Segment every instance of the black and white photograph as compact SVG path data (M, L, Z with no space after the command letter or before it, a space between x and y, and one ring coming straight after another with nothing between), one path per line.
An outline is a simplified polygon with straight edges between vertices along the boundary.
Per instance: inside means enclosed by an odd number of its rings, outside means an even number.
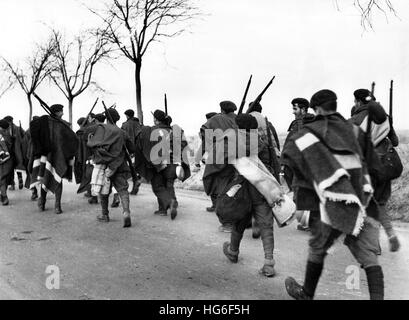
M0 0L0 300L157 301L149 312L162 319L216 316L229 319L238 316L259 319L251 303L289 300L409 300L409 102L409 1L403 0Z

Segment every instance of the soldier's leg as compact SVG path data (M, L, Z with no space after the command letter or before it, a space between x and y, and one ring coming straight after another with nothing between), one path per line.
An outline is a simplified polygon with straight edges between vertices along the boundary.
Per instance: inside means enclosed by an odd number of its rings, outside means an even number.
M63 183L61 182L57 188L55 192L55 213L58 214L62 214L63 212L61 207L61 203L63 188Z
M38 194L37 187L32 187L34 188L31 188L32 193L31 200L34 201L38 199Z
M130 196L128 190L129 186L126 175L125 173L115 173L111 178L111 179L113 186L117 191L120 198L123 210L123 228L127 228L131 227L131 223L130 200Z
M155 195L157 198L158 203L159 207L158 211L155 212L155 214L159 214L163 216L167 216L167 209L166 204L164 201L164 199L166 195L166 190L164 178L160 172L155 172L151 181L152 190Z
M310 300L314 298L315 292L323 270L324 262L328 249L332 246L334 242L342 233L321 222L320 217L320 211L310 211L310 221L309 225L311 232L311 237L309 241L309 252L305 274L304 285L300 285L291 277L287 278L285 282L286 288L289 295L298 300Z
M40 198L38 200L38 206L40 211L45 211L45 207L46 201L47 193L43 188L41 184L40 187Z
M5 180L3 178L0 182L0 187L1 201L3 206L7 206L9 203L8 197L7 194L7 184Z
M113 196L113 200L111 206L111 208L118 208L120 204L120 198L118 193L115 187L112 187Z
M22 173L21 171L17 171L17 174L19 186L19 190L22 190L24 186L23 177L22 178Z
M388 237L390 250L391 252L395 252L399 250L400 246L400 243L398 238L393 227L391 218L388 213L386 208L386 204L379 204L378 209L379 207L379 221L384 229Z
M110 221L109 214L109 208L108 210L109 202L109 194L107 195L100 194L99 197L100 202L101 206L101 215L99 215L97 216L97 220L101 222L108 222Z
M216 208L216 206L217 194L212 194L211 197L212 206L206 208L207 212L215 212Z
M384 300L384 278L382 268L379 264L378 257L381 253L379 241L379 223L371 218L367 217L364 225L358 237L347 236L344 243L346 244L357 261L366 272L370 297L371 300Z
M169 202L169 206L171 215L171 219L174 220L176 218L177 214L178 202L176 196L174 185L175 179L172 177L166 176L166 183L167 197L166 202Z
M137 179L133 179L133 187L131 193L131 195L136 195L138 194L141 183L141 178L138 174L136 178Z
M249 212L249 215L245 218L239 221L234 222L232 226L232 229L230 238L230 242L225 242L223 245L223 251L225 255L231 262L236 263L238 262L238 258L241 240L242 240L243 236L245 230L247 225L251 219L251 215Z

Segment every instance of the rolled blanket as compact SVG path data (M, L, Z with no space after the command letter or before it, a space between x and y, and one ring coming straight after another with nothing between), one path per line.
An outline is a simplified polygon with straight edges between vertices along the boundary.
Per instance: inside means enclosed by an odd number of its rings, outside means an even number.
M91 181L91 191L92 195L96 195L95 196L100 194L104 195L108 195L109 193L110 185L110 181L106 176L105 169L106 171L107 166L105 165L95 164L93 169Z

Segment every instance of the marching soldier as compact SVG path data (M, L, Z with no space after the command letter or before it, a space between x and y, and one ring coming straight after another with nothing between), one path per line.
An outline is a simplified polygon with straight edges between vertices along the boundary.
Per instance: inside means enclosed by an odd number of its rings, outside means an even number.
M75 134L70 128L70 124L62 119L64 106L57 104L50 106L50 116L43 116L35 120L30 123L30 132L33 150L30 162L29 169L31 176L31 184L30 188L36 187L38 184L41 188L41 195L38 201L38 206L41 211L45 211L47 192L50 191L55 194L55 214L62 214L61 201L63 189L63 179L72 180L74 161L78 148L78 140Z
M13 143L11 135L9 134L9 130L10 124L5 120L0 120L0 194L1 198L0 200L3 206L9 205L9 200L7 194L7 188L12 182L14 175L14 167L12 149L13 151Z
M372 122L371 127L371 138L378 155L386 154L390 145L394 147L398 146L399 140L393 129L390 125L388 116L382 106L378 103L374 101L374 98L369 90L365 89L359 89L354 92L355 104L352 110L352 116L351 121L360 127L365 133L367 130L368 113L369 114ZM389 239L390 251L394 252L398 251L400 247L400 243L392 225L390 217L387 212L386 205L391 196L391 180L383 181L372 177L375 190L374 197L378 203L380 212L379 219Z
M19 190L23 189L24 185L22 173L26 171L26 166L25 164L23 150L22 151L23 138L26 132L20 127L16 126L13 122L13 117L7 115L4 119L9 123L9 133L13 140L13 152L14 162L15 168L13 169L17 171L18 182L18 186ZM13 180L10 189L15 191L14 175Z
M286 279L285 283L287 291L290 296L298 300L310 300L314 298L316 289L323 270L324 262L328 250L342 234L346 234L345 243L357 261L366 272L370 298L376 300L384 299L384 281L382 268L379 264L378 257L380 250L379 242L378 211L375 203L372 198L373 191L366 164L363 150L374 152L372 145L365 146L365 140L363 132L357 127L345 120L337 111L337 97L335 93L329 90L322 90L313 95L310 104L317 115L311 122L305 123L302 129L288 140L283 156L294 174L293 185L295 192L295 201L299 210L310 210L310 220L311 238L309 244L309 251L304 284L300 285L291 277Z
M122 128L127 134L131 139L135 145L136 139L141 129L141 125L138 118L136 118L133 110L129 109L125 113L127 120L123 123ZM139 192L139 188L141 184L140 179L141 181L140 177L136 177L139 179L134 179L133 183L133 187L131 193L129 194L134 195L135 195Z
M131 176L129 164L126 159L126 152L134 153L134 145L125 132L115 125L120 119L118 112L112 108L107 110L107 124L97 124L89 128L86 133L90 135L87 144L92 151L92 158L94 166L91 182L94 188L97 188L100 199L102 214L97 217L97 220L101 222L110 222L108 206L109 202L109 196L114 186L117 191L123 208L123 227L127 228L131 227L130 199L128 189L129 187L128 180Z
M209 141L209 138L206 138L207 133L213 136L219 131L220 133L225 132L230 129L237 129L236 118L235 112L237 109L236 105L230 101L223 101L220 103L221 113L213 116L202 126L200 132L202 143L203 152L209 152L214 142L214 138ZM204 171L203 181L206 194L210 196L212 200L212 209L214 208L222 184L220 180L224 180L224 173L219 171L218 165L214 162L211 164L207 163L205 167L205 173ZM232 229L232 221L225 221L218 215L219 220L221 224L218 231L230 233Z
M284 146L285 147L286 143L291 137L302 129L305 121L306 123L316 117L312 114L308 113L309 105L309 101L304 98L294 98L291 103L295 119L290 125ZM306 210L297 212L297 219L299 223L296 228L301 231L309 231L308 224L310 211ZM281 165L281 169L285 180L288 186L291 188L293 175L289 167L282 162Z
M244 231L253 218L257 223L261 237L265 255L265 261L260 273L267 277L271 277L275 276L274 243L274 221L272 209L264 197L254 186L249 183L248 199L246 200L251 202L251 210L245 218L238 221L234 221L230 239L230 242L223 243L223 251L225 255L232 263L238 263L239 250ZM257 130L259 127L256 118L248 114L241 114L236 117L236 121L239 129L246 131L246 154L250 154L251 145L249 143L251 140L251 130ZM271 160L271 154L269 150L269 146L259 135L256 136L257 146L257 154L259 158L269 171L273 174L277 174L273 168L273 163L279 160ZM231 176L234 176L236 173L231 164L227 164L226 168L229 168ZM272 156L277 157L274 153Z

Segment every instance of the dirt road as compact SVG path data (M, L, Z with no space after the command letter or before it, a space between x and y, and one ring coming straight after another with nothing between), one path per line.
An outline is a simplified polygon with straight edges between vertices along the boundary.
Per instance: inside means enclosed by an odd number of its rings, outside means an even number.
M173 222L169 217L153 216L156 202L149 188L144 186L137 197L131 197L133 228L122 229L121 209L111 209L112 222L108 224L98 223L95 218L100 206L90 206L82 195L75 195L75 185L65 184L63 199L64 215L53 214L53 198L47 204L48 210L40 214L28 191L9 191L11 207L0 207L0 299L251 299L289 299L284 289L284 278L290 275L302 281L307 251L308 234L295 230L295 225L282 229L276 229L276 262L277 276L272 279L263 278L257 273L263 262L263 252L260 240L252 240L250 232L246 232L243 240L240 259L237 265L229 263L222 253L222 245L230 235L217 232L218 222L215 215L204 211L210 202L204 194L196 192L178 191L180 206L178 218ZM361 271L359 290L347 289L347 267L356 263L344 246L340 242L335 248L335 252L328 257L326 267L317 292L317 299L368 299L365 273ZM409 299L409 228L404 225L398 228L403 247L399 253L392 254L388 250L386 238L382 231L381 244L384 251L380 261L384 267L387 299ZM47 276L46 270L49 265L58 266L60 273L60 290L49 290L46 286Z

